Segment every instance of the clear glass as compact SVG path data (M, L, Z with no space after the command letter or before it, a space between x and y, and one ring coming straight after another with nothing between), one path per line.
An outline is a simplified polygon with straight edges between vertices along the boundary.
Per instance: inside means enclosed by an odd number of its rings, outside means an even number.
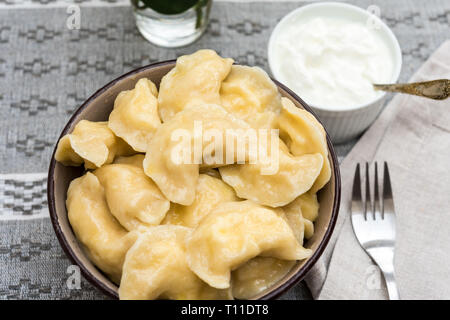
M198 3L183 12L174 14L166 14L158 12L147 6L140 0L132 0L133 9L137 27L140 32L147 40L156 45L163 47L173 48L187 45L195 41L202 35L206 28L209 20L209 16L212 0L199 0Z

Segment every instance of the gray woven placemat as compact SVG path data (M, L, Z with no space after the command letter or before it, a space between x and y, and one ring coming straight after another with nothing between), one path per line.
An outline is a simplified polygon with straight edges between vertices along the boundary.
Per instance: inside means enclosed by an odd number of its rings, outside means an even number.
M144 41L136 30L130 8L125 6L106 6L110 2L116 5L118 0L95 0L103 6L96 7L88 0L76 1L81 4L81 30L66 29L66 3L58 0L25 0L35 8L19 9L13 0L0 0L0 164L0 206L0 299L16 298L38 299L43 298L103 299L104 295L83 280L80 290L69 290L66 284L69 274L66 269L70 264L61 249L46 215L45 175L10 175L10 173L28 173L45 172L56 140L63 126L75 108L98 88L114 78L134 68L156 61L169 59L203 48L212 48L224 56L232 57L240 63L260 66L267 70L266 44L272 29L282 16L306 2L249 3L219 2L214 4L207 33L194 45L172 50L158 48ZM422 1L418 0L384 1L355 0L350 2L365 8L376 4L381 10L381 18L390 25L400 41L404 61L401 80L406 80L439 44L448 38L450 14L450 0ZM284 298L304 299L310 297L305 285L301 284L289 292ZM336 147L339 156L344 157L355 141ZM56 6L61 8L45 8L52 5Z

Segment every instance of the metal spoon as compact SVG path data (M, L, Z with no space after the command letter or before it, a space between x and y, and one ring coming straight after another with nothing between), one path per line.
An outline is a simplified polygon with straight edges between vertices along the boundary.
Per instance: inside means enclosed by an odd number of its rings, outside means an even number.
M450 93L450 80L446 79L439 79L430 81L413 83L401 84L372 84L376 90L380 90L394 92L399 92L414 95L420 96L437 100L443 100L449 97Z

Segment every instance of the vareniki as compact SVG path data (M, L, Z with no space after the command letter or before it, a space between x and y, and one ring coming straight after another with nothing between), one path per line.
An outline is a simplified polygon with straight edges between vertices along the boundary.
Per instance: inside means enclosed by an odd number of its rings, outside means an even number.
M283 98L269 76L261 68L235 65L232 59L223 58L211 50L201 50L177 59L175 67L161 79L159 88L147 78L137 79L133 87L118 94L107 122L79 121L71 132L60 139L56 152L56 160L67 166L85 166L85 173L71 182L67 192L66 205L70 224L87 257L119 287L119 299L248 299L261 295L287 276L296 262L307 259L313 254L306 240L314 235L314 223L321 209L316 193L327 184L331 175L325 131L312 114L296 107L288 98ZM213 314L215 309L189 307L182 310L187 314Z

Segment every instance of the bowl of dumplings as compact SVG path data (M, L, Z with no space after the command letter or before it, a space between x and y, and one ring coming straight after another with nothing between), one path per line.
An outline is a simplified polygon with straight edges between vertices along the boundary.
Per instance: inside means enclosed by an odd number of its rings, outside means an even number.
M272 79L261 68L239 65L211 50L201 50L176 60L157 63L134 70L112 81L93 95L74 113L61 134L51 160L48 179L48 200L51 219L57 236L68 257L79 267L84 277L109 296L129 300L175 299L184 300L272 299L277 297L304 278L323 252L330 238L337 218L340 198L340 181L338 163L329 138L323 127L304 102L286 87Z

